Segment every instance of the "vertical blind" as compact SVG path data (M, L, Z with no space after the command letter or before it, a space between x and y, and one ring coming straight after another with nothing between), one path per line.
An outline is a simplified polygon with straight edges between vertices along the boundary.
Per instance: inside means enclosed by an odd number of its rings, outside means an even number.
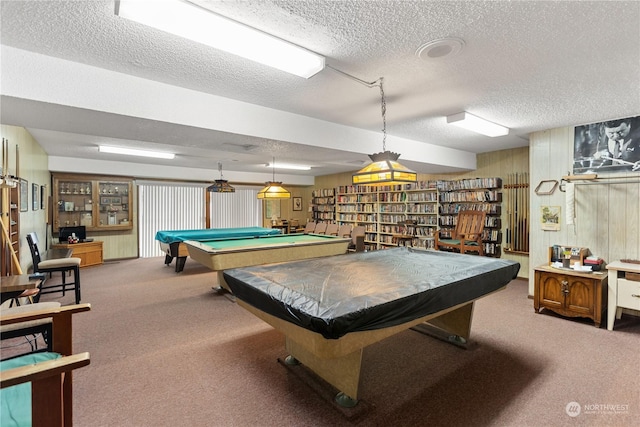
M154 257L164 255L155 239L156 232L160 230L179 230L207 228L205 210L205 185L197 183L175 183L138 181L138 232L140 252L140 257ZM262 213L262 203L257 198L258 189L249 187L245 188L236 188L236 193L211 193L211 223L208 228L218 228L256 226L261 225Z
M140 257L153 257L163 255L158 243L155 239L156 232L160 230L199 229L205 228L205 204L204 189L202 185L179 183L181 184L161 183L138 183L139 206L138 211L138 228L140 252Z
M210 228L248 227L261 225L262 217L262 201L257 199L258 188L248 188L236 187L236 193L211 193L210 209L211 215L211 221Z

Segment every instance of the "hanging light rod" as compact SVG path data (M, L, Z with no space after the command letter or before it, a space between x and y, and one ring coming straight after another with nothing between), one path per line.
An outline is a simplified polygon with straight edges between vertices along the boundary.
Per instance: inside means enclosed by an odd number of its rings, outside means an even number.
M384 78L382 77L375 81L371 82L367 82L335 68L328 66L327 67L353 80L370 88L376 87L380 87L381 105L382 127L383 139L382 144L383 152L368 155L373 162L352 175L352 184L376 185L413 183L417 181L417 173L401 164L397 161L400 155L386 150L386 100L383 86Z
M447 123L491 137L503 136L509 134L509 128L493 123L479 117L473 115L467 112L462 112L447 116Z
M235 55L305 78L311 77L324 69L325 61L324 57L294 44L217 14L207 9L187 1L175 0L149 1L119 0L115 4L115 14L121 17L182 37L186 38Z
M380 87L381 103L381 110L383 126L382 130L383 134L383 152L368 155L373 162L352 175L352 184L376 185L413 183L417 181L417 173L396 161L401 154L391 152L386 150L386 103L383 85L384 78L382 77L372 82L368 82L331 66L326 64L326 67L350 79L370 88L376 87Z

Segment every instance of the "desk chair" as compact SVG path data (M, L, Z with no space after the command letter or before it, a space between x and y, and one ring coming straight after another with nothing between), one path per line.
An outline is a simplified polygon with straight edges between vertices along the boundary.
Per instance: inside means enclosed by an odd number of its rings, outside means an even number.
M484 254L484 250L482 242L482 235L485 224L486 212L469 210L471 211L460 211L458 214L456 227L450 239L441 239L436 231L436 237L435 246L437 250L443 249L450 249L460 253L466 253L467 251L478 252L482 257Z
M397 233L392 234L392 243L394 243L398 246L407 246L407 244L412 247L413 245L413 241L416 236L417 221L413 220L405 220L397 223L398 231Z
M62 292L63 296L66 294L66 290L75 290L75 303L79 304L81 299L80 276L80 268L81 258L62 258L42 260L40 251L38 247L38 241L36 233L27 233L27 239L32 257L34 273L45 273L62 272L62 283L51 285L41 285L40 292L37 296L36 302L38 302L40 295L59 292ZM66 276L68 272L73 272L73 282L66 284Z

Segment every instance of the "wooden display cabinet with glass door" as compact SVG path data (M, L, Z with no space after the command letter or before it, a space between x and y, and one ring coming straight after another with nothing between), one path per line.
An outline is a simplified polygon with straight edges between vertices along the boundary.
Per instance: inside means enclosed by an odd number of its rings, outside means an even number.
M59 180L54 178L54 231L58 231L60 228L85 225L88 229L94 227L93 214L93 197L95 190L93 183L90 179L61 179Z
M58 233L60 228L74 226L85 226L88 231L129 230L133 226L130 212L132 188L132 179L127 178L69 174L53 174L53 232Z
M132 225L130 208L131 181L111 180L98 182L99 199L98 204L98 229L129 229Z

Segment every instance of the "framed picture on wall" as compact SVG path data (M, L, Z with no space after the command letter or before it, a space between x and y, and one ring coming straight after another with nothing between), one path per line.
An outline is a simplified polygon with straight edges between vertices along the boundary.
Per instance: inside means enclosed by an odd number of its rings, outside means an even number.
M560 220L561 206L541 206L541 229L548 231L556 231L560 230Z
M281 217L280 200L265 200L265 217L269 219L271 219L275 216L276 217Z
M631 117L594 123L575 127L574 134L574 151L573 174L589 174L640 172L640 116Z
M302 197L293 197L293 211L302 211Z
M20 212L24 212L28 211L28 181L24 179L20 179Z
M40 209L45 210L47 201L45 186L43 185L41 186L40 187Z
M33 183L32 186L32 210L38 210L40 207L40 201L39 203L40 197L40 193L39 195L40 190L40 186L37 184Z

